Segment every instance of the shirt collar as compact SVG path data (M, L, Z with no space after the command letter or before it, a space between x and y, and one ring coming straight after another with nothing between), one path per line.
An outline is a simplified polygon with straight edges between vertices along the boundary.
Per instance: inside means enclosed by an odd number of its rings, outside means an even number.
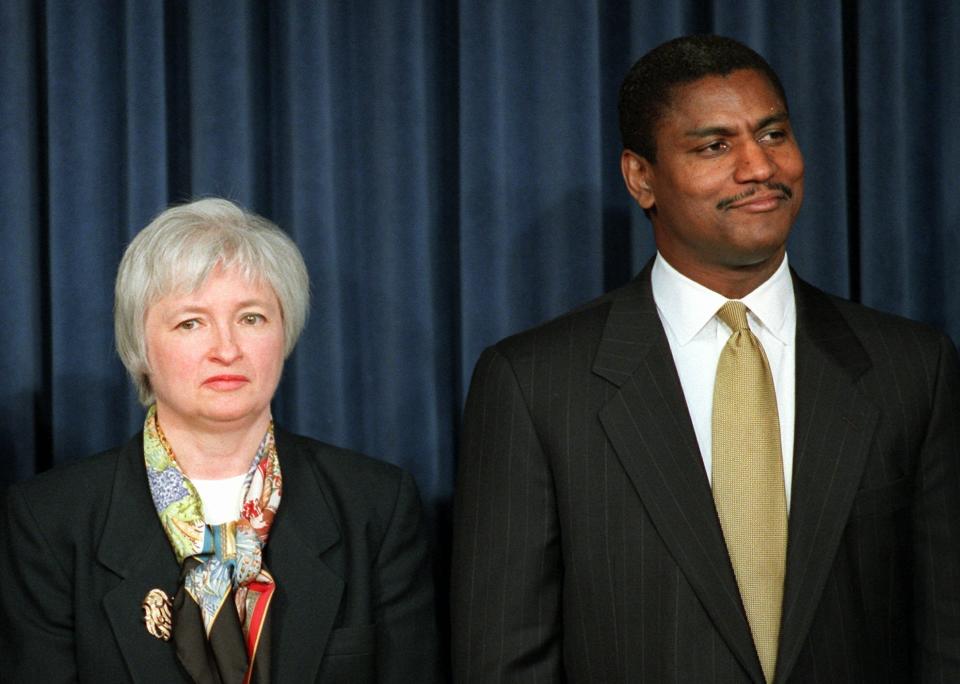
M661 319L671 330L677 342L682 346L687 344L713 320L717 310L727 301L725 297L686 277L671 266L658 252L652 269L651 282L653 296ZM787 255L773 275L741 300L749 308L751 321L764 327L778 340L785 345L792 343L796 320L792 279L789 272Z
M793 341L796 321L794 291L786 256L785 254L782 263L772 276L742 299L752 315L753 319L761 325L782 344L787 345Z

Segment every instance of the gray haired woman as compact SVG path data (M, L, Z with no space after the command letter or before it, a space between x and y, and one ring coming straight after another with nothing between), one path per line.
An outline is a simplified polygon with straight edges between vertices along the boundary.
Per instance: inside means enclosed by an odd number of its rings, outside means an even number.
M417 492L410 476L393 466L275 428L269 408L284 365L305 323L309 302L308 275L299 249L277 226L225 200L211 198L167 209L134 238L120 263L115 292L116 346L147 410L143 430L124 446L50 471L7 490L0 522L0 648L4 681L175 682L434 681L438 665L431 573Z

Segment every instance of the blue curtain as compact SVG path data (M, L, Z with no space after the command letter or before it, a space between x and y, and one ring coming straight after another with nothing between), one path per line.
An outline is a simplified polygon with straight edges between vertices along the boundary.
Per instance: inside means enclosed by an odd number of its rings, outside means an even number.
M684 32L719 32L741 39L767 56L784 80L807 167L805 205L790 244L791 261L801 274L827 290L935 324L960 340L960 136L953 135L960 101L960 4L935 1L583 1L393 0L358 2L82 1L2 0L0 8L0 278L4 304L0 309L0 437L6 449L0 485L124 441L143 421L112 342L112 283L119 258L130 237L169 203L212 194L231 198L281 224L301 246L312 275L314 302L307 330L285 371L274 414L284 427L398 463L415 473L437 531L439 563L443 563L460 412L473 363L484 346L626 282L653 253L649 225L621 186L616 118L617 87L633 60L656 44Z

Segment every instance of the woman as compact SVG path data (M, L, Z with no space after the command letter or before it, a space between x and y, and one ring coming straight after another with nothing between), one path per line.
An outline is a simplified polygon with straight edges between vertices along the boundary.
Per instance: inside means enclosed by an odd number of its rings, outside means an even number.
M0 679L19 682L170 682L433 681L438 666L431 575L416 489L411 478L396 467L274 428L269 407L284 365L304 325L309 299L306 267L296 245L274 225L222 199L206 199L166 210L136 236L120 262L115 295L116 347L147 409L143 431L124 446L54 470L7 490L0 528Z

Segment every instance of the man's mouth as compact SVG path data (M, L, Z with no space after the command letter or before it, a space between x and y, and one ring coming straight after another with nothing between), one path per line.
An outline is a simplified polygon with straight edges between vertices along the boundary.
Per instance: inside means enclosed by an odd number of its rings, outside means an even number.
M758 208L772 208L779 200L792 198L793 192L786 184L778 182L768 182L753 187L732 197L720 200L716 206L717 210L722 211L754 204ZM762 187L776 192L759 194Z

